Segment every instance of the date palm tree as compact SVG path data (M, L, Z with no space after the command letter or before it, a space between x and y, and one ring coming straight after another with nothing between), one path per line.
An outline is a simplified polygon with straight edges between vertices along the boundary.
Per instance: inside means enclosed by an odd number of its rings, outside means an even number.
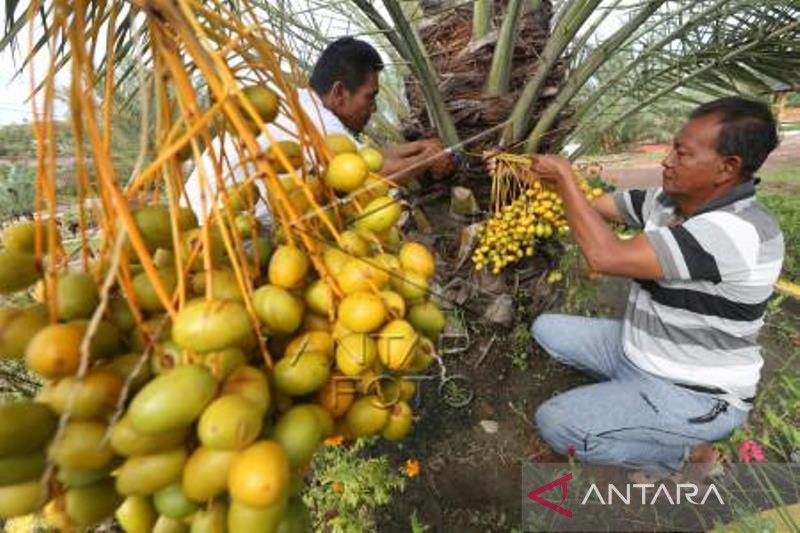
M401 129L406 136L437 134L451 145L465 144L472 151L499 144L525 150L558 150L571 141L582 140L579 154L595 145L606 133L648 107L667 101L697 101L721 94L740 94L763 98L776 83L795 84L800 76L800 5L790 0L762 2L736 0L676 1L578 0L476 0L378 1L320 2L311 0L301 11L309 22L297 23L300 13L283 12L277 18L297 35L313 25L318 48L327 42L319 21L341 20L339 31L365 36L382 45L399 75L408 100Z

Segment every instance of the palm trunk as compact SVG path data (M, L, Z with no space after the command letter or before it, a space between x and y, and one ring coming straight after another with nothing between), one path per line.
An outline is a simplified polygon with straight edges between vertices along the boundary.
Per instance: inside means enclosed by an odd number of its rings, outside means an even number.
M490 30L492 26L493 12L493 0L475 0L473 4L473 26L472 37L473 41L477 41L486 35Z
M476 41L473 37L475 6L473 2L442 10L440 5L423 4L426 16L418 20L417 28L420 38L429 54L430 61L439 76L441 92L467 150L474 153L496 145L515 102L524 85L533 75L550 35L549 26L552 3L548 0L530 0L502 2L494 0L495 20L504 20L505 30L499 30L494 40L488 35ZM431 126L424 111L426 104L420 85L409 81L406 86L411 112L409 120L404 123L404 131L409 139L430 136ZM554 97L561 78L561 68L559 64L550 73L546 92L541 97L542 102ZM487 75L494 61L495 69L492 78L505 80L501 83L508 87L497 96L487 95Z
M505 95L509 92L516 36L522 12L523 0L510 0L500 31L499 36L494 52L486 90L486 95L496 97Z
M520 140L526 135L529 123L534 110L534 105L548 77L558 62L563 52L595 9L601 0L570 0L559 22L553 32L548 42L534 76L526 85L515 105L508 125L504 134L504 141L508 143Z
M459 136L454 123L437 84L436 75L423 44L415 30L409 23L400 5L397 0L384 0L384 4L398 32L402 37L407 47L412 67L419 78L428 104L432 120L439 132L440 136L447 146L456 147L459 143Z

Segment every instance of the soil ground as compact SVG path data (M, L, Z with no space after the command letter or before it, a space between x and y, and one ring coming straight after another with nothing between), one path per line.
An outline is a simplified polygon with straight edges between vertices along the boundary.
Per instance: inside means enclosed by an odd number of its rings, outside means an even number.
M584 376L549 359L526 334L532 319L543 311L564 309L602 316L620 317L627 292L627 281L609 278L591 280L579 272L566 273L564 282L548 286L541 273L557 265L561 250L555 249L549 257L525 266L539 276L505 274L507 289L515 298L515 317L511 327L489 325L482 314L492 295L480 289L466 300L470 308L456 306L450 310L450 328L464 328L470 332L469 349L443 357L447 376L459 376L460 392L471 400L460 407L454 391L443 391L439 379L421 382L415 409L418 418L412 435L401 443L380 447L399 463L412 456L421 462L421 474L409 483L404 493L396 498L380 520L380 532L410 531L410 517L414 511L428 531L457 532L514 531L520 524L521 466L524 461L562 461L538 437L533 421L536 407L555 393L588 382ZM481 284L466 268L456 269L452 263L461 225L447 217L447 196L443 196L422 205L437 232L414 237L434 243L446 265L441 286ZM613 155L603 161L603 176L615 176L618 187L656 186L660 180L659 147L646 153ZM766 166L800 165L800 135L786 138ZM786 355L786 347L778 345L766 330L762 337L768 374ZM789 304L785 312L800 316L800 311ZM482 185L477 179L465 183L474 189ZM455 292L444 290L445 300Z

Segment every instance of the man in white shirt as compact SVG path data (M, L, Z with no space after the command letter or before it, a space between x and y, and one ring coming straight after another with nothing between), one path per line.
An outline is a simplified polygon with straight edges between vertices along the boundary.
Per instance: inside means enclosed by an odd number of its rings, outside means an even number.
M343 134L353 137L361 133L376 110L376 98L379 91L378 75L383 68L383 63L377 51L367 43L348 36L333 42L323 51L312 72L310 79L310 88L298 90L299 104L316 128L326 135ZM226 156L219 162L226 183L239 183L256 171L252 162L240 162L235 137L226 134L223 141L220 137L214 138L212 150L206 150L200 164L191 174L185 186L188 203L202 221L211 207L216 188L213 157ZM379 148L385 160L380 173L400 183L422 176L444 152L439 141L425 140ZM289 116L280 115L268 127L270 135L274 141L294 139L288 132L297 132L297 127ZM263 222L270 223L269 207L261 200L257 205L255 215ZM263 132L257 139L262 149L267 150L271 141ZM207 187L202 191L199 166L205 169ZM256 180L262 197L266 198L263 182ZM220 147L224 141L224 151ZM206 200L202 201L203 192Z

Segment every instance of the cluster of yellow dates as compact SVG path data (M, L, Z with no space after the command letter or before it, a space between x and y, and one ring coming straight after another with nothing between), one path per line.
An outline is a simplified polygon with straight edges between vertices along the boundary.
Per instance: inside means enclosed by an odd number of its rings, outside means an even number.
M505 267L535 253L537 244L551 238L565 235L569 229L562 199L555 188L536 180L531 180L510 203L500 206L486 222L481 232L477 246L471 257L476 271L480 271L487 267L494 275L500 274ZM581 179L580 186L587 198L591 200L604 194L601 188L590 188L585 180Z

